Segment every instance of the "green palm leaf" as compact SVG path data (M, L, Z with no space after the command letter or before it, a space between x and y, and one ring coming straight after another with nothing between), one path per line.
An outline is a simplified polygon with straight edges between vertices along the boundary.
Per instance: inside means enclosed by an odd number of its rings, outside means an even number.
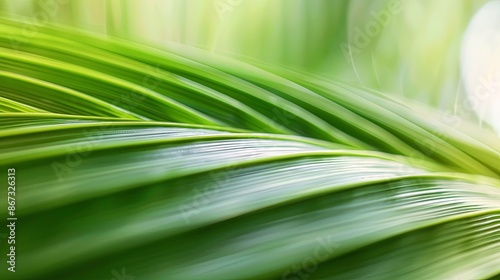
M500 274L500 141L494 136L468 124L453 129L440 121L435 112L375 92L255 62L245 62L212 55L198 50L164 51L112 38L99 38L73 30L41 26L33 38L13 47L8 36L23 36L23 25L3 19L0 23L0 150L5 168L16 168L17 227L16 231L17 279L102 279L123 271L142 279L420 279L486 279ZM7 205L2 205L0 212L7 217Z

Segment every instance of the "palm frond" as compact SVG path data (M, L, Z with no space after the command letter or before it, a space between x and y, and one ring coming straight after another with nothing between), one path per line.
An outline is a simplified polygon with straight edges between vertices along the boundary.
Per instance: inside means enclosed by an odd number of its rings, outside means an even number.
M10 45L9 36L22 36L22 25L14 21L0 20L0 153L6 166L17 169L17 251L20 279L99 279L122 267L140 279L306 279L443 279L485 279L500 274L500 142L486 132L465 124L459 129L447 126L430 110L368 90L256 62L245 62L194 50L160 50L112 38L103 38L59 27L41 27L31 39L16 46ZM0 213L7 215L7 207L1 206Z

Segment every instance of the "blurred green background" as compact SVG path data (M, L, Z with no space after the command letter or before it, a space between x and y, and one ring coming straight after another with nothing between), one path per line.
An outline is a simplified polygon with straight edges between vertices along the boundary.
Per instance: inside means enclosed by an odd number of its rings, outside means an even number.
M40 279L97 279L87 275L130 274L160 280L169 274L185 279L221 279L223 275L261 276L288 275L287 268L306 259L316 245L311 241L331 233L340 248L315 275L384 275L386 279L451 279L455 275L467 280L499 276L500 197L498 178L500 141L488 133L462 123L462 118L499 129L500 83L500 1L475 0L151 0L0 0L0 13L25 23L2 26L1 85L3 106L25 113L3 113L0 119L4 161L19 171L20 230L19 265L22 277L40 275ZM195 64L165 52L156 53L147 48L54 29L37 32L38 25L59 24L167 49L202 48L203 59ZM242 63L224 65L224 56L210 56L210 51L254 63L272 64L345 83L320 83L311 76L271 75ZM397 99L408 99L436 108L437 116L409 102L393 102L355 86L378 90ZM259 133L233 133L197 127L201 124L247 129ZM205 68L199 64L220 59L222 64ZM84 116L117 117L111 121L88 118ZM68 115L37 113L39 109ZM73 36L77 42L56 39ZM195 60L188 51L179 53ZM199 204L199 193L207 197ZM60 49L48 44L61 43ZM24 41L24 48L15 48Z
M460 52L464 34L474 14L488 1L484 0L326 0L303 1L298 0L75 0L0 0L0 9L9 16L18 15L29 24L59 23L161 47L179 43L240 58L255 59L367 87L428 104L445 112L481 122L479 115L466 101L466 89L461 81Z

